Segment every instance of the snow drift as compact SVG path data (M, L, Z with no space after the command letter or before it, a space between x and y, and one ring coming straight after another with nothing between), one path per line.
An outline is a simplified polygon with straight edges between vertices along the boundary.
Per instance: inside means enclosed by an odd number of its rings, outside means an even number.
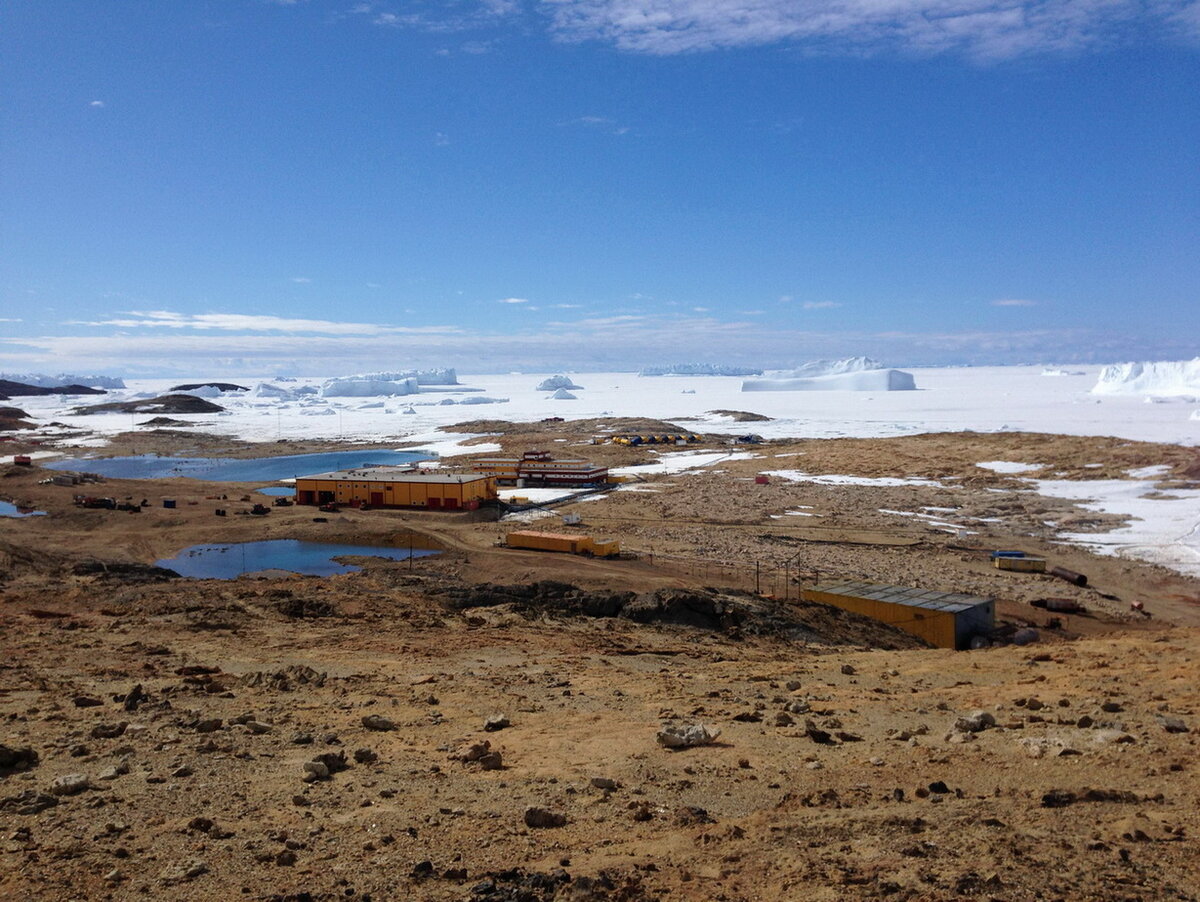
M1127 395L1150 395L1166 397L1179 396L1200 396L1200 357L1187 361L1131 362L1111 365L1104 368L1091 392L1096 394Z
M916 390L915 379L911 374L900 370L884 368L879 362L867 357L855 357L836 361L821 360L807 363L794 370L773 373L767 378L743 381L741 388L743 392L777 391L907 391Z

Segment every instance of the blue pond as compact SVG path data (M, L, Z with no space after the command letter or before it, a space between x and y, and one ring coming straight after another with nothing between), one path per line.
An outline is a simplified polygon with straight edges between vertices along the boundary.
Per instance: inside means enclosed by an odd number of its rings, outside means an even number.
M0 517L20 518L32 516L42 516L46 512L19 508L15 504L5 501L0 501Z
M174 557L157 561L157 566L174 570L184 577L197 578L232 579L243 573L277 569L309 575L325 576L356 571L361 567L336 562L332 558L344 556L369 556L395 560L404 560L432 555L438 552L419 548L314 542L290 539L251 542L198 545L187 548Z
M244 482L269 481L369 465L401 465L429 459L429 454L416 451L373 450L344 451L245 459L163 457L154 455L107 458L60 460L45 464L48 468L92 473L111 478L151 479L181 477L212 481Z
M285 486L278 486L274 487L266 487L257 490L259 494L270 496L290 497L294 495L295 491L293 487Z

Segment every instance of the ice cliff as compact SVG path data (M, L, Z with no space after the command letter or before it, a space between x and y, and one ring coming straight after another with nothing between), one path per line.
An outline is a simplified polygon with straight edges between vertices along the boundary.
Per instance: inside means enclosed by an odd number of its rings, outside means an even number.
M1111 365L1104 368L1091 392L1095 394L1128 395L1141 395L1167 397L1180 396L1200 396L1200 357L1187 361L1131 362Z

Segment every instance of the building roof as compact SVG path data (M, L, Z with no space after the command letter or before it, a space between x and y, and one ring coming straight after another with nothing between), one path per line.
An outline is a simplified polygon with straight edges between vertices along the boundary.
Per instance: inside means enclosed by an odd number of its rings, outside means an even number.
M314 479L335 481L387 482L396 483L401 482L435 484L464 484L492 478L486 474L470 473L419 472L414 470L389 467L366 467L301 476L296 479Z
M814 586L810 591L867 599L949 613L959 613L981 605L992 604L991 599L959 593L952 593L851 580L844 580Z

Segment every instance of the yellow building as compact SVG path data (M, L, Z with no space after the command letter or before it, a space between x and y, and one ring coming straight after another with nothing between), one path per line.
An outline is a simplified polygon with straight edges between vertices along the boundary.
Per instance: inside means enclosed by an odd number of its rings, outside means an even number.
M497 500L495 480L486 474L473 473L457 474L386 467L367 467L328 473L297 477L295 499L298 504L320 505L330 503L342 505L451 511L477 509L481 503Z
M969 595L855 581L840 581L802 590L804 601L823 603L870 617L917 636L937 647L964 649L970 647L971 638L989 633L994 627L994 603L990 599Z
M505 544L512 548L579 554L588 554L600 557L612 557L620 554L619 543L615 540L598 540L586 535L521 530L509 532L506 537Z

